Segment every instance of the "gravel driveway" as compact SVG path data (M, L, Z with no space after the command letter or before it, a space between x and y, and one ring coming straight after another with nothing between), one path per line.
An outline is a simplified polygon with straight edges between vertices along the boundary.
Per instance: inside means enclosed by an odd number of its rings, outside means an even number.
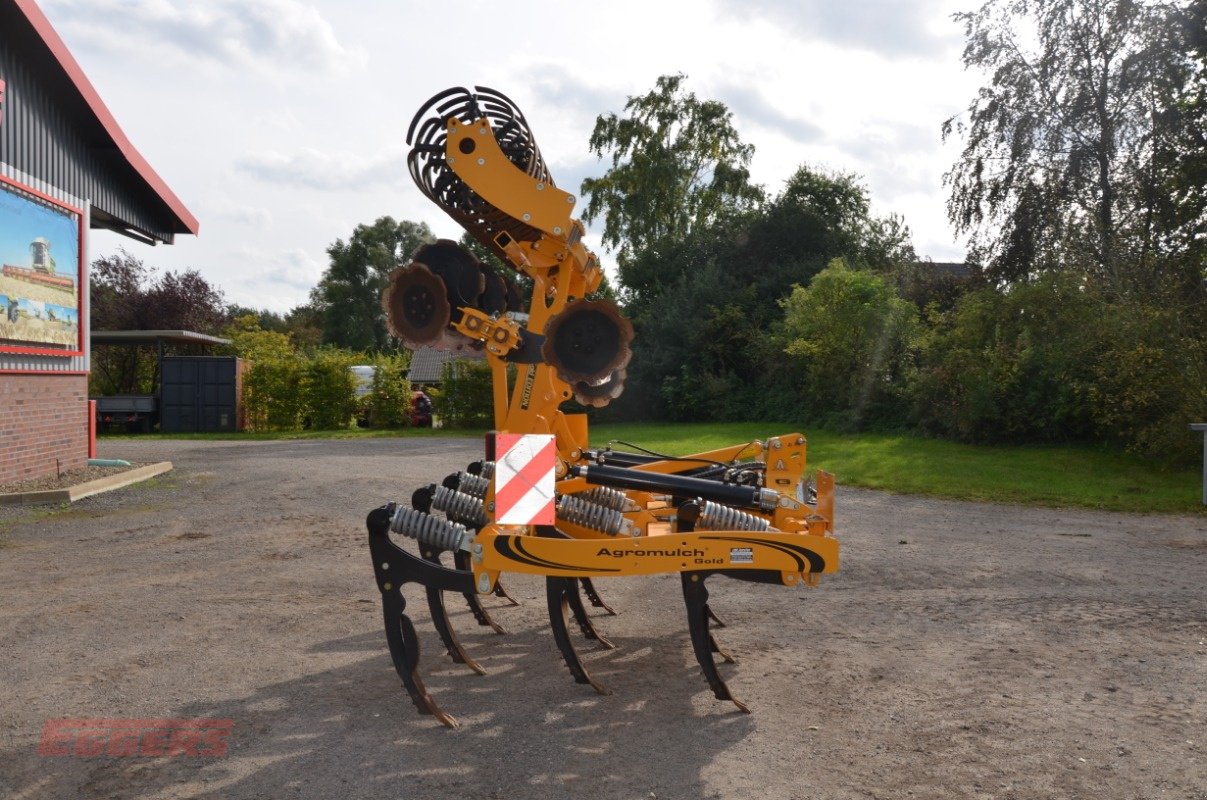
M739 663L720 667L735 695L752 707L748 716L713 698L692 658L677 576L599 580L596 586L621 616L596 619L617 650L603 651L577 640L590 669L614 693L605 697L572 682L545 623L543 583L522 575L505 579L523 606L487 601L508 636L477 626L459 601L448 602L462 642L490 674L479 677L449 662L428 622L423 597L408 593L424 645L423 666L429 690L463 725L452 731L415 712L390 665L366 545L364 514L478 458L478 439L430 439L266 442L102 441L100 456L176 463L168 476L50 513L0 508L0 798L627 798L1207 798L1207 517L1144 516L938 501L841 488L837 500L844 569L813 591L712 579L712 606L729 625L716 635ZM38 756L44 722L61 718L201 718L233 720L227 753L219 757Z

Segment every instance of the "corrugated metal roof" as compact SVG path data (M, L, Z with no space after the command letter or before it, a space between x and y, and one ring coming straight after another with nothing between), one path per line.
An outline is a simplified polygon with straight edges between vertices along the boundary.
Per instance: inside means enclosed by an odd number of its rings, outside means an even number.
M478 351L458 351L438 350L427 347L414 350L408 375L408 379L412 384L421 383L438 383L442 380L443 368L446 363L459 360L480 360L484 357Z
M5 80L4 117L0 127L0 161L26 174L91 202L94 207L94 224L171 243L175 234L197 234L199 223L127 138L52 26L33 0L0 0L0 80Z

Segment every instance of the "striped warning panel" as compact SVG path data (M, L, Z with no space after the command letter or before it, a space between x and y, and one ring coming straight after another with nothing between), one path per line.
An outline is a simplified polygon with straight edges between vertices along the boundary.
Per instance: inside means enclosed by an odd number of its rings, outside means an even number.
M513 525L555 525L555 474L557 450L554 435L524 435L499 433L496 438L497 457L494 477L495 501L495 519L498 524Z

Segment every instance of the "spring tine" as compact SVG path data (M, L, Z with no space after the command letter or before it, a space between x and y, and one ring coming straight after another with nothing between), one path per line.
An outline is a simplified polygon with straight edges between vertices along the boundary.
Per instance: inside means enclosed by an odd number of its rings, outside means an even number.
M567 601L577 623L585 638L598 641L600 645L606 649L615 649L615 645L597 631L587 613L578 590L578 583L573 579L568 579Z
M684 596L688 614L689 629L696 658L716 698L733 702L742 712L749 713L748 707L734 698L718 671L713 656L713 641L708 629L709 623L707 608L708 593L705 584L708 573L694 572L683 572L681 576Z
M376 580L381 593L384 625L392 662L408 694L421 713L430 714L448 727L457 727L457 721L441 709L425 688L419 672L420 646L413 622L406 613L406 600L402 592L402 585L411 581L438 590L473 591L473 572L452 570L413 555L390 540L389 531L395 508L392 504L371 511L366 520Z
M550 624L558 647L576 682L582 684L589 684L600 694L610 694L609 690L593 679L579 658L571 640L566 624L566 615L569 605L568 595L578 592L572 578L546 577L546 590Z
M388 646L394 667L412 701L420 713L432 715L446 726L453 728L459 726L455 718L443 711L427 691L418 672L420 649L418 638L413 623L405 613L406 602L398 585L389 590L382 594L383 614Z
M501 581L496 581L495 588L493 592L494 596L508 600L512 606L519 606L522 604L508 593Z
M590 578L581 578L580 583L583 591L591 603L593 607L603 609L609 616L617 616L617 614L600 596L594 586Z
M705 609L706 613L716 628L726 628L727 626L725 622L718 617L708 604L706 604Z
M489 626L497 634L505 634L506 630L493 619L481 602L480 596L474 590L462 593L479 626ZM462 570L471 570L470 558L469 554L458 550L454 555L454 562L457 569Z
M479 675L484 675L488 672L468 655L459 641L449 619L444 601L444 595L442 590L434 587L425 587L428 606L433 623L449 655L455 663L463 664ZM435 565L440 563L438 553L431 552L423 557Z

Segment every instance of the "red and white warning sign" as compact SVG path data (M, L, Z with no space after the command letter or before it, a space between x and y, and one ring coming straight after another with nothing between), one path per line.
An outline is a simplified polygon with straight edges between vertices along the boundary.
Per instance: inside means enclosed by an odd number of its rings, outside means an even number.
M556 441L553 435L524 435L499 433L496 437L496 463L494 475L495 503L495 519L499 525L555 525L555 473L557 457Z

